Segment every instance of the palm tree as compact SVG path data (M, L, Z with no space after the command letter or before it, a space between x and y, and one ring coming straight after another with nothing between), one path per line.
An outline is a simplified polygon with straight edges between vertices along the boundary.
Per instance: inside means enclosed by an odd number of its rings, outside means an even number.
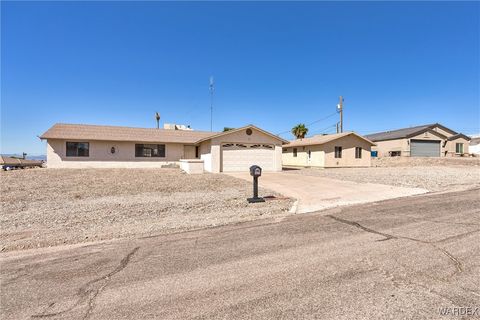
M300 139L305 138L305 137L308 132L308 128L304 125L306 124L299 124L295 126L294 126L291 131L294 136L298 139Z
M159 129L159 125L160 115L157 111L155 114L156 121L157 123L157 129Z

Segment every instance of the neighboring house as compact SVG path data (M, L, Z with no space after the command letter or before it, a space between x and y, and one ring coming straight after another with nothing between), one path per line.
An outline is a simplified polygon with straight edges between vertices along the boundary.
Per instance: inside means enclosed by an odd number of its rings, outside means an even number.
M372 151L376 151L378 157L404 156L423 157L462 156L469 153L469 144L470 138L462 133L458 133L442 125L436 123L431 124L389 131L371 134L364 136L376 144Z
M205 170L211 172L248 171L249 167L254 164L261 166L266 171L282 171L282 144L289 142L252 125L220 133L190 130L138 128L111 126L64 124L55 124L39 138L47 141L47 168L77 168L152 167L157 168L179 163L181 159L201 159Z
M469 152L476 155L480 155L480 135L473 135L475 136L470 136L471 139L469 145Z
M308 138L293 140L288 144L283 146L282 162L284 166L319 167L325 168L338 167L369 167L371 164L371 148L374 144L369 140L353 132L346 132L342 133L325 135L318 135Z

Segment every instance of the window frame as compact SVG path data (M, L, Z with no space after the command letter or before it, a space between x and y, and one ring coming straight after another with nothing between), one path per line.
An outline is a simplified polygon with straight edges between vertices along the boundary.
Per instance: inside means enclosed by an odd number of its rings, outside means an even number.
M355 159L362 159L363 148L361 147L355 147Z
M335 146L334 149L334 157L337 159L341 159L342 157L342 153L343 149L342 146Z
M457 154L463 154L464 152L464 143L456 143L456 147L455 152ZM460 153L458 149L459 145L461 147L461 151Z
M166 144L135 144L135 158L166 158ZM145 155L145 152L143 151L145 148L145 146L156 146L158 155L154 155L153 153L150 155ZM163 146L163 156L160 152L160 146ZM142 147L142 153L140 154L138 149L141 145ZM153 151L153 148L149 148L152 149Z
M66 141L65 147L66 145L65 153L66 157L89 157L89 142L75 141ZM86 154L79 155L79 144L87 145L86 146ZM76 153L74 154L69 154L69 144L76 144L76 150L75 148Z

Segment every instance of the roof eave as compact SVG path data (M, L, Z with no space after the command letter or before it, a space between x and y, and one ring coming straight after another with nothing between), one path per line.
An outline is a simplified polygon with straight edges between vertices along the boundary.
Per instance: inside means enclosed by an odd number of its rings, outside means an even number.
M450 137L449 136L447 140L450 141L460 138L464 138L465 140L470 141L472 140L472 138L462 133L457 133L457 134Z
M426 128L410 134L405 136L407 139L418 135L428 131L432 131L436 134L440 135L441 136L445 139L449 138L448 137L432 129L435 127L433 126Z
M267 135L277 139L281 141L282 145L290 142L278 136L276 136L258 127L250 124L239 128L218 133L208 137L206 137L196 141L196 144L216 138L221 136L230 134L244 130L248 128L252 128L257 130Z

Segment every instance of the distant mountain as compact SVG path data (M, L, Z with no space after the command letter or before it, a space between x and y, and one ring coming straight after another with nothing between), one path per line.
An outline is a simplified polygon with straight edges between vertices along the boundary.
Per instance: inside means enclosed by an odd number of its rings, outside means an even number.
M33 160L46 161L46 155L28 155L27 153L26 159ZM11 157L22 158L22 154L2 154L2 156Z

